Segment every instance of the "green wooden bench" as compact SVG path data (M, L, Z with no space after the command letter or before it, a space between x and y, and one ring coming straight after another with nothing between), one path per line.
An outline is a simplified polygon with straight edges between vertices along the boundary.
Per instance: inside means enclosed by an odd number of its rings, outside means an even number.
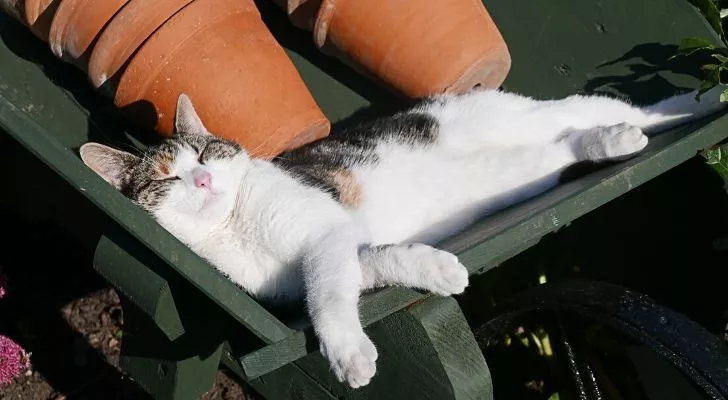
M80 71L53 58L47 47L9 17L0 14L0 128L87 198L87 203L71 205L68 215L56 216L72 225L82 214L99 231L94 262L96 270L118 290L123 300L124 320L121 366L157 399L195 399L210 388L221 363L269 399L327 398L374 399L476 399L492 397L489 368L456 300L412 290L391 287L364 295L361 301L361 314L368 333L379 348L378 373L369 386L353 391L334 379L300 310L272 309L256 302L176 240L149 217L82 164L76 149L88 140L119 146L143 147L156 139L126 130L123 122L110 115L108 102L92 91ZM561 97L577 92L609 92L643 103L665 97L677 90L696 88L695 67L680 60L667 61L683 37L697 35L716 38L701 16L684 0L615 0L604 2L552 0L486 0L486 4L512 50L513 68L503 88L538 97ZM656 137L640 157L599 170L475 224L440 246L457 254L472 274L485 272L538 242L540 238L696 155L698 151L728 138L728 118L713 116ZM324 112L336 125L402 108L404 101L358 75L336 61L317 54L308 36L290 27L284 16L267 0L258 2L264 18L289 54Z

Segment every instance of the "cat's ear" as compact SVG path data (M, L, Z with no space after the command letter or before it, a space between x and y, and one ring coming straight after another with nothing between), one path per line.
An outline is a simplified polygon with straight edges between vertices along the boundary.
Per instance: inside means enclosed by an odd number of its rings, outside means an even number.
M182 92L178 98L176 107L175 120L175 132L182 132L190 134L209 135L209 131L205 127L195 109L189 96Z
M128 184L129 170L135 166L140 160L140 158L130 153L115 149L101 144L91 142L82 145L79 151L81 157L84 163L106 181L120 191Z

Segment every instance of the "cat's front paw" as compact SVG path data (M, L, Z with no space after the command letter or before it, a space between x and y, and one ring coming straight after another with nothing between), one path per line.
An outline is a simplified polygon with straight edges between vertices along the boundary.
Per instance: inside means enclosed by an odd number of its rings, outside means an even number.
M329 362L333 372L339 382L347 382L353 389L367 385L375 374L376 370L376 362L378 355L376 348L369 338L363 332L358 334L356 339L342 341L335 344L321 342L321 351L324 356Z
M464 265L460 263L457 257L451 253L425 245L419 244L411 246L410 251L414 252L416 262L421 274L423 283L423 288L439 295L445 296L462 293L469 284L469 279L468 272Z

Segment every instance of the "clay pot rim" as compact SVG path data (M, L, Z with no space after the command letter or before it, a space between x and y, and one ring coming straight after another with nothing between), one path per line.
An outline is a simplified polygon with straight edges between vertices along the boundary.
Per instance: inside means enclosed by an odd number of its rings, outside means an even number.
M136 52L169 20L195 0L179 0L182 4L156 24L147 36L138 42L132 40L136 35L125 31L132 28L127 20L122 22L122 17L135 12L140 12L139 9L146 5L143 1L128 0L119 10L100 33L89 58L88 67L88 76L93 86L99 88L105 84L114 76L120 73L126 64L130 63ZM110 46L116 50L112 55L101 58L99 50L105 46ZM121 38L115 45L112 38L116 35ZM140 18L149 25L151 21ZM124 43L121 49L118 43Z
M79 7L83 8L89 6L84 2L79 5L80 0L61 0L58 5L49 30L48 40L52 52L60 59L66 59L68 58L64 52L63 46L65 37L67 37L67 27L77 21L79 13L75 12ZM112 15L101 27L97 35L101 33L106 25L113 16L131 0L113 0L120 3ZM89 23L89 21L84 21L84 23ZM103 0L109 2L112 0Z
M39 12L38 7L33 7L31 8L26 6L27 0L19 0L17 1L23 3L22 9L23 7L23 16L27 25L32 26L42 14L42 12ZM33 0L33 4L37 6L38 0ZM52 3L57 0L50 0L48 6ZM31 23L30 21L34 21Z
M231 13L219 14L214 18L208 19L196 29L185 31L184 39L176 41L174 47L168 48L163 57L157 61L153 70L147 74L142 83L135 85L136 89L132 93L124 82L129 81L130 77L137 74L137 64L143 62L141 57L147 49L153 46L156 41L160 40L160 36L168 35L170 24L186 18L191 7L198 4L196 0L190 2L171 17L151 35L146 39L129 61L127 66L119 78L118 88L114 97L115 105L131 103L145 92L169 59L174 57L193 37L215 27L228 19L237 18L242 14L253 13L259 14L256 7L245 7L245 1L238 1L240 8Z
M325 44L329 28L329 24L335 13L335 0L322 0L318 12L317 12L313 28L313 38L315 45L319 48L323 48ZM430 2L434 0L426 0Z
M47 4L45 4L44 8L40 9L39 4L41 2L46 3L46 0L30 0L34 3L32 8L27 7L28 0L18 0L15 7L18 9L19 16L24 24L29 27L30 31L37 37L47 43L52 20L61 0L47 0Z

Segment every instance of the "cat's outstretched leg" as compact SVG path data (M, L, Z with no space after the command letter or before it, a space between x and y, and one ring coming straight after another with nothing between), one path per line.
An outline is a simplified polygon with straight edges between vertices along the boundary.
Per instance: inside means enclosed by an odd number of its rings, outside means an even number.
M422 289L444 296L462 293L468 285L468 272L455 255L423 244L390 244L363 248L359 251L363 277L363 288L370 288L397 285Z
M328 360L335 375L340 382L346 382L353 388L367 385L376 372L377 350L363 330L358 313L358 301L362 283L362 276L358 253L359 238L355 230L347 227L331 230L321 238L316 238L315 243L304 256L302 263L306 294L306 304L311 321L320 343L320 349L324 357Z
M577 161L601 161L612 160L617 161L625 159L637 154L648 144L648 138L639 127L624 123L620 123L612 126L600 127L570 132L560 140L567 141L570 146Z
M483 148L503 146L516 146L551 143L571 130L584 130L602 126L612 126L624 122L638 127L650 136L686 122L715 113L726 108L728 104L720 101L720 95L726 86L720 85L703 94L699 101L695 101L696 91L669 97L650 105L638 106L619 99L598 95L571 95L561 99L539 100L515 94L491 90L476 91L462 96L450 96L445 100L431 103L426 109L438 122L438 141L443 147L463 152L476 152Z
M720 101L721 93L726 89L726 85L718 85L701 95L699 101L696 100L697 91L693 91L683 94L670 97L651 105L640 108L638 117L634 120L624 119L625 122L638 126L649 136L663 131L673 127L695 119L701 118L725 109L728 105L728 103Z

